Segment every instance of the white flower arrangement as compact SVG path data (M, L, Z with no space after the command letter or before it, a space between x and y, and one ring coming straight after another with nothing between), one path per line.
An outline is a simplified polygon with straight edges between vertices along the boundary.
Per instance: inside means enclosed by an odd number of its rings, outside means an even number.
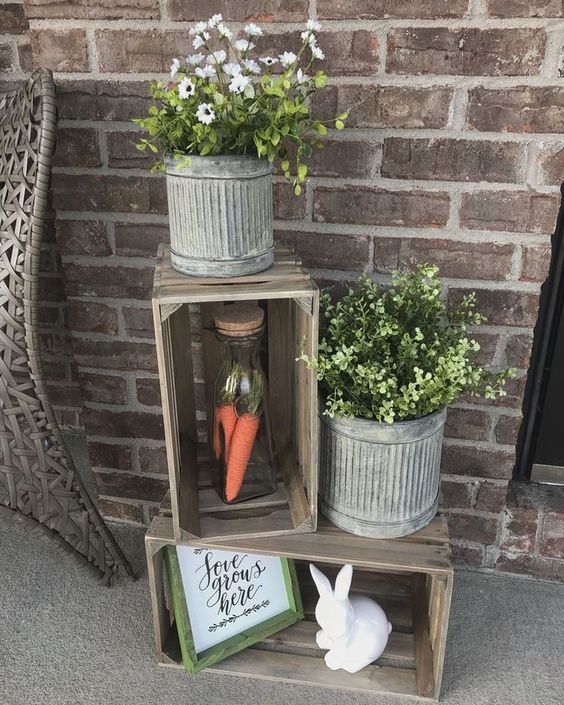
M182 61L176 57L172 60L169 83L157 82L150 85L155 103L149 110L149 116L134 120L148 131L149 136L137 145L140 150L148 149L162 156L155 168L162 168L162 158L166 153L185 163L190 154L212 155L253 153L279 163L286 178L292 180L297 195L308 171L304 159L310 156L314 147L322 147L319 137L327 134L327 124L342 130L347 113L340 114L335 120L325 122L312 118L309 102L310 96L327 83L324 71L314 70L313 63L324 60L325 54L318 45L316 33L321 27L317 21L310 19L301 35L301 45L297 52L285 50L277 56L263 55L252 56L256 41L264 35L261 27L251 22L245 26L241 36L234 39L221 14L215 14L206 22L198 22L189 31L195 52ZM290 155L295 166L290 167Z

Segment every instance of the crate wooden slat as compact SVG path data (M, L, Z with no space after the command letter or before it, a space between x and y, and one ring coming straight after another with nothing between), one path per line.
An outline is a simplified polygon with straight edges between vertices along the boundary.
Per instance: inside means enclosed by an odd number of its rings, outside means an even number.
M306 619L209 669L216 673L370 693L391 693L432 702L439 698L452 589L453 574L448 543L448 531L444 517L438 516L429 526L412 536L393 540L364 539L343 532L321 520L317 532L298 536L294 534L224 542L232 549L275 555L295 557ZM350 594L365 594L379 601L394 627L386 650L379 661L356 674L329 670L324 663L322 651L317 648L314 637L318 628L313 615L317 597L307 566L309 562L323 563L324 570L332 579L343 563L351 563L356 567ZM161 665L182 668L179 646L175 626L171 621L163 578L162 548L175 543L171 517L162 514L154 518L146 537L146 546L154 623L157 660Z
M161 246L155 270L153 297L153 310L170 483L170 508L176 541L219 540L315 531L317 519L317 386L315 373L295 360L302 351L315 356L317 349L319 295L316 285L295 255L282 248L277 248L274 266L265 272L235 279L197 278L180 275L171 268L168 247ZM199 307L206 407L209 424L213 386L219 366L219 345L210 327L215 315L223 305L237 301L258 301L266 309L268 344L268 373L274 443L280 465L279 489L271 496L233 505L225 505L217 496L210 480L210 458L205 458L198 440L196 417L196 397L191 355L195 305Z

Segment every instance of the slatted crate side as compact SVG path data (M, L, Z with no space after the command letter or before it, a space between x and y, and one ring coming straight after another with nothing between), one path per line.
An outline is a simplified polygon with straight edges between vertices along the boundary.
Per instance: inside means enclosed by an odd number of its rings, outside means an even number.
M364 568L356 567L350 594L365 594L377 600L385 610L393 626L387 648L377 666L371 666L356 674L328 670L323 660L323 653L315 644L316 625L314 615L317 593L308 570L309 561L317 562L318 551L311 555L302 555L296 564L306 620L270 637L254 647L212 667L212 672L370 693L390 693L419 698L424 701L433 701L439 697L449 608L452 573L426 575L419 570L429 558L425 554L419 562L415 573L405 569L397 573L397 561L391 562L382 573L383 560L378 555L382 541L370 540L374 560ZM170 517L159 516L155 518L147 535L147 557L156 566L149 569L151 589L157 596L152 602L153 608L161 611L154 618L158 662L164 665L182 668L177 636L169 616L163 588L158 587L159 575L162 584L162 564L157 557L163 546L174 542ZM334 562L324 562L323 569L332 579L346 560L337 548ZM330 531L317 536L320 543L336 543ZM419 541L396 540L395 544L410 543L422 550L425 545L419 536ZM437 529L428 536L437 538ZM280 537L281 545L290 537ZM366 540L352 537L362 544ZM447 588L443 593L437 585Z

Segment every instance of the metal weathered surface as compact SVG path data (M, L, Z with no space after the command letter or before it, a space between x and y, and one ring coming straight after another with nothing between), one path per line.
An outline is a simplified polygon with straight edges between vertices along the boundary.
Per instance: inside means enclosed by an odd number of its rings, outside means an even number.
M345 530L359 535L380 538L390 538L404 536L418 531L430 522L437 511L440 479L440 461L443 431L446 415L445 409L422 418L393 424L380 423L365 419L340 419L321 416L320 433L320 455L319 502L321 512L334 524Z
M272 167L267 160L248 155L228 155L224 156L192 156L190 164L179 168L172 159L165 160L171 244L171 262L174 269L188 275L197 276L236 277L255 273L269 268L274 260L272 213Z

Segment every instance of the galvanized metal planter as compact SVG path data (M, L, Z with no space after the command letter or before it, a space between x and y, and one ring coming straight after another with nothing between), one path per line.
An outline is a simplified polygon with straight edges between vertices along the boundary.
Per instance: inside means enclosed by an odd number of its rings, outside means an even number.
M320 433L320 458L319 503L321 512L334 524L345 530L358 535L380 538L398 537L414 533L429 523L437 512L440 478L440 460L446 409L418 419L390 424L363 419L338 419L321 416Z
M235 277L259 272L271 267L274 257L272 217L272 166L267 160L249 155L227 155L223 156L191 156L190 164L177 169L177 163L170 158L165 159L171 245L171 264L177 271L194 276Z

